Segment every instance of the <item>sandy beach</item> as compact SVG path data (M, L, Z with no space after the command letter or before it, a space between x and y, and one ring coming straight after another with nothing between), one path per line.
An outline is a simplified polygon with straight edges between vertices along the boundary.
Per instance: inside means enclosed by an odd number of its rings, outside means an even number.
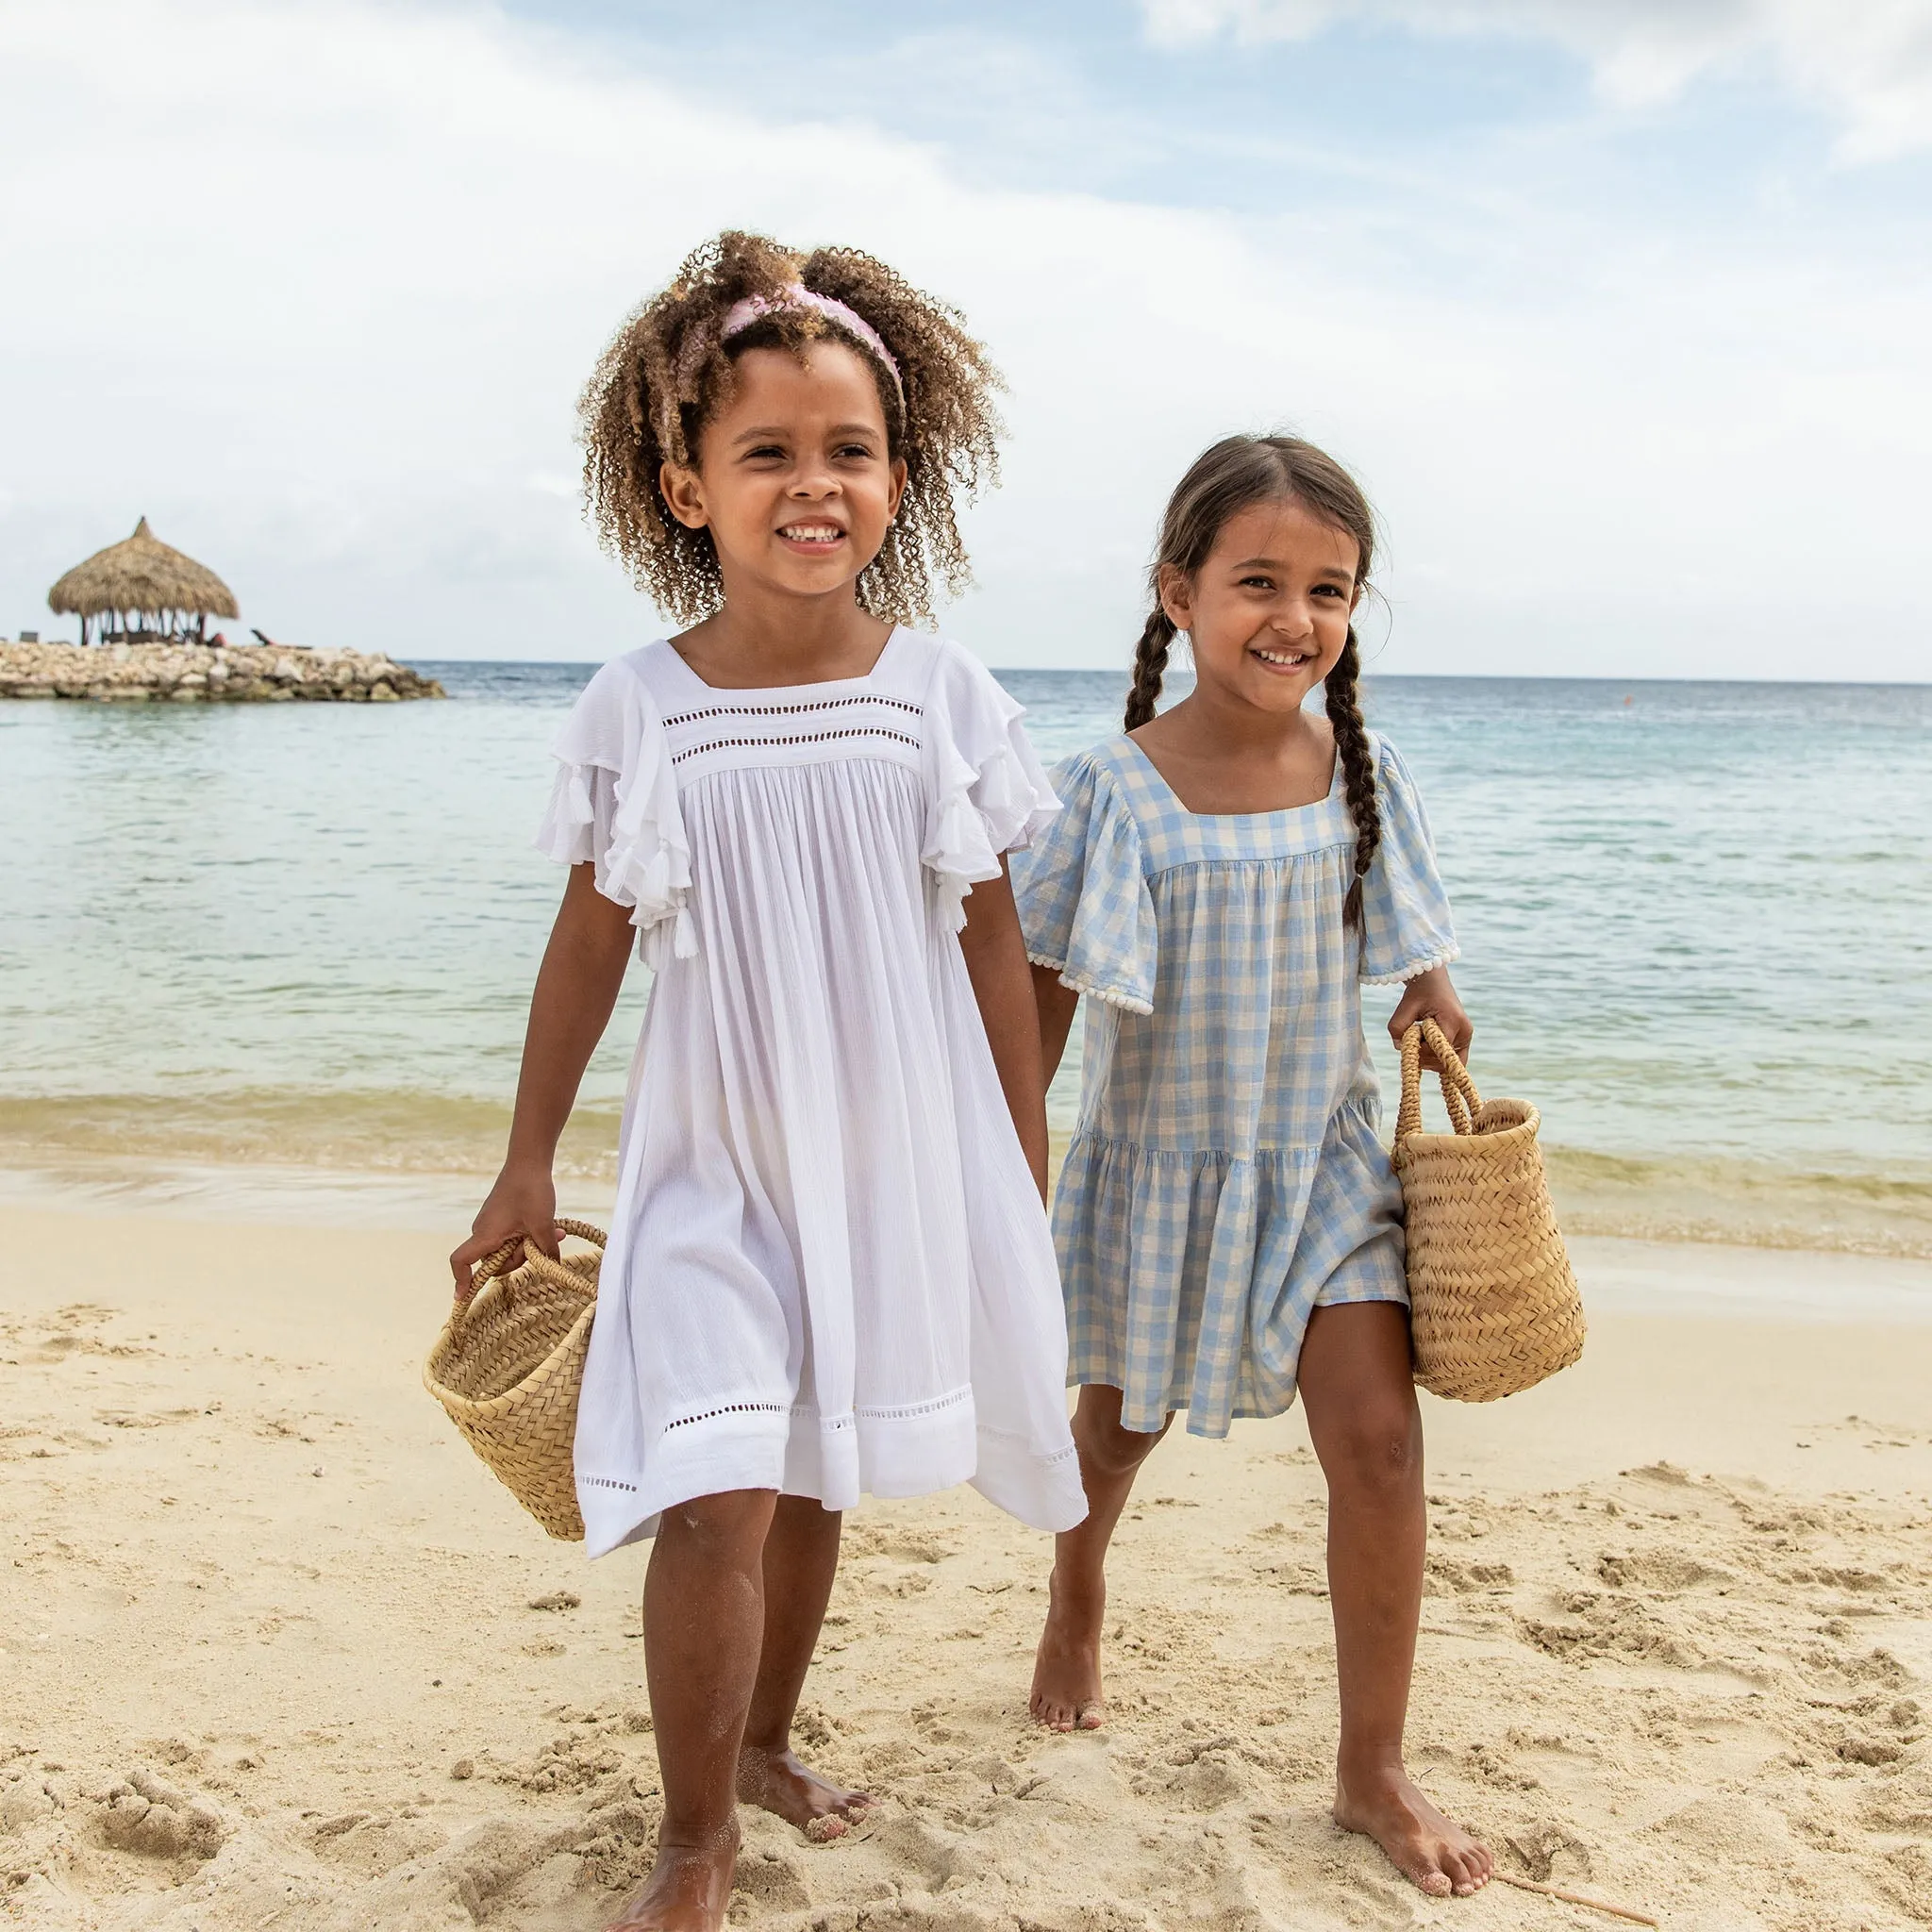
M333 1231L7 1207L0 1475L13 1545L0 1580L0 1915L46 1931L592 1927L648 1859L658 1801L638 1636L641 1551L591 1566L524 1520L419 1389L418 1361L442 1313L441 1241L427 1233ZM1585 1363L1536 1392L1486 1409L1427 1403L1433 1542L1410 1745L1430 1789L1490 1837L1507 1869L1651 1912L1671 1927L1847 1932L1932 1924L1932 1629L1923 1613L1932 1572L1932 1325L1598 1312ZM823 1848L750 1811L734 1922L781 1928L1545 1927L1619 1923L1496 1885L1474 1902L1428 1902L1325 1816L1333 1706L1319 1477L1294 1414L1216 1445L1180 1440L1153 1462L1118 1550L1109 1729L1088 1737L1042 1736L1024 1711L1048 1548L967 1492L858 1512L802 1730L823 1764L887 1798L860 1838ZM1724 1307L1753 1277L1830 1267L1872 1307L1906 1306L1924 1264L1582 1241L1580 1271L1618 1306Z

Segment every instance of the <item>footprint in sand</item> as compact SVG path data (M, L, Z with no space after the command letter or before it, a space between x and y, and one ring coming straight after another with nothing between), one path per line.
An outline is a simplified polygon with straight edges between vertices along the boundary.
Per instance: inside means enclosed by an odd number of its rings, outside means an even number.
M150 1857L204 1860L214 1856L227 1837L227 1828L214 1808L172 1788L144 1769L137 1769L105 1794L101 1818L104 1836L112 1848Z
M394 1813L351 1812L318 1822L310 1827L311 1843L318 1856L363 1878L375 1878L402 1864L440 1850L447 1841L447 1834L434 1823L408 1808Z
M781 1855L748 1850L740 1856L735 1875L735 1891L766 1911L796 1910L809 1906L811 1902L801 1869L794 1861Z
M1705 1564L1683 1554L1666 1549L1636 1554L1601 1553L1595 1568L1599 1579L1614 1590L1657 1594L1674 1594L1704 1584L1730 1585L1736 1580L1732 1573Z

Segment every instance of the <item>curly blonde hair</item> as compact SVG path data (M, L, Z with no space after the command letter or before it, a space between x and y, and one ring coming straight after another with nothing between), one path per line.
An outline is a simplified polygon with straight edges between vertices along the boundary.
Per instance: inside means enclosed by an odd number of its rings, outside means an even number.
M640 588L680 624L694 624L721 607L724 588L710 532L683 525L670 511L658 483L664 462L694 468L701 428L717 403L731 391L736 358L755 347L804 348L827 338L857 349L874 374L887 426L890 458L907 462L908 486L879 554L858 578L857 598L864 609L888 621L931 621L936 583L957 595L971 579L957 520L958 504L996 479L1000 421L991 398L1003 382L956 310L911 287L891 268L857 249L823 248L802 256L762 236L729 230L687 257L672 284L632 314L604 351L579 402L587 510L603 546L624 563ZM836 321L808 308L775 308L722 342L719 335L726 313L742 298L778 298L794 283L848 306L876 331L898 364L903 392L873 351Z

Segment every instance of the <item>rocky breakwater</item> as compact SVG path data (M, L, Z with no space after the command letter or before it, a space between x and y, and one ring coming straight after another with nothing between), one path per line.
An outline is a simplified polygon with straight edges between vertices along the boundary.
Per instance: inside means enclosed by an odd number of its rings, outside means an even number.
M132 702L385 702L445 696L441 684L379 655L276 647L168 644L83 646L69 643L0 643L0 698L50 698Z

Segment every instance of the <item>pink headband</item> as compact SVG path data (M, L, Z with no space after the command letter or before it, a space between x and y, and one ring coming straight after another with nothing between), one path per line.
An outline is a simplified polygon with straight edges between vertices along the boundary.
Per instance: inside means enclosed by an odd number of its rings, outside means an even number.
M794 283L775 296L753 296L739 301L725 315L718 336L722 344L767 315L787 310L810 310L840 325L868 349L889 370L903 404L904 392L900 366L876 330L848 305Z

